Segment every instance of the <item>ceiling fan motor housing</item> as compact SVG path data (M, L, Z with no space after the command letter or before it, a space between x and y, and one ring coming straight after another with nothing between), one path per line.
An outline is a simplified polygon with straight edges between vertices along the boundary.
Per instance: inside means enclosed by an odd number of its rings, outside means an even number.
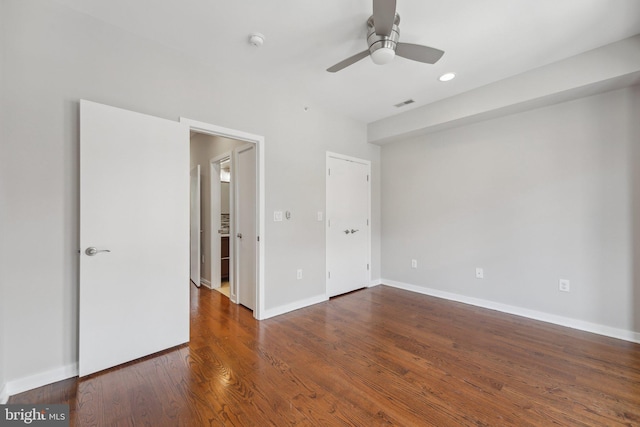
M389 63L394 58L398 40L399 38L399 28L400 16L396 14L393 26L390 35L380 35L376 33L375 25L373 16L370 17L367 22L367 26L368 30L367 39L369 50L373 62L379 65Z

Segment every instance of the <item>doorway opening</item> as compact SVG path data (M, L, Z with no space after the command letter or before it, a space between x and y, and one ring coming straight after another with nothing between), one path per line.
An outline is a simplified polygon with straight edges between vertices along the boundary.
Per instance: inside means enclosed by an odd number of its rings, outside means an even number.
M190 131L191 169L200 166L200 233L193 233L195 227L191 227L194 238L200 237L199 243L192 246L191 253L197 255L201 271L199 283L208 288L224 292L228 288L228 297L234 303L243 305L252 310L255 318L260 319L264 309L264 241L262 237L264 228L264 160L263 137L182 118L181 123L188 124ZM194 248L199 249L199 256Z
M232 297L231 290L233 258L230 241L231 237L232 202L231 193L232 184L231 182L233 174L231 170L232 164L232 152L228 151L210 160L209 167L209 180L211 187L211 206L210 219L212 226L210 257L211 269L211 288L221 293L231 300Z

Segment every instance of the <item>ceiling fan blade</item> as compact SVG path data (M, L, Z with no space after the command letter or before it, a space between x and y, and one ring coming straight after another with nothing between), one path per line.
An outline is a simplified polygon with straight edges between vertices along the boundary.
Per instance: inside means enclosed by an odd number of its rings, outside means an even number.
M432 64L436 63L443 55L445 51L421 45L406 43L398 43L396 49L396 54L402 57L412 60L425 63Z
M373 21L377 36L387 36L391 35L392 30L396 14L396 0L373 0Z
M353 64L369 55L369 50L365 50L346 59L342 61L327 69L328 72L334 73L343 69L348 66Z

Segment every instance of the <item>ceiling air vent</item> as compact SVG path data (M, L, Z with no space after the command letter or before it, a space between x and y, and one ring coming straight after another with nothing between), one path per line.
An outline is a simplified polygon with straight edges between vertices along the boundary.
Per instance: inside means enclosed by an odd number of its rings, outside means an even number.
M394 105L395 107L400 108L413 103L416 102L412 99L409 99Z

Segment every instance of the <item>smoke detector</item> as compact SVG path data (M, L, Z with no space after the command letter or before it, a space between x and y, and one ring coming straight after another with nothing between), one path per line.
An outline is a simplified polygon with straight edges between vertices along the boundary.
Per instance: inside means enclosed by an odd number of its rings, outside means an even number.
M249 37L249 42L252 46L257 47L259 47L263 45L265 38L264 34L258 33L251 33Z

